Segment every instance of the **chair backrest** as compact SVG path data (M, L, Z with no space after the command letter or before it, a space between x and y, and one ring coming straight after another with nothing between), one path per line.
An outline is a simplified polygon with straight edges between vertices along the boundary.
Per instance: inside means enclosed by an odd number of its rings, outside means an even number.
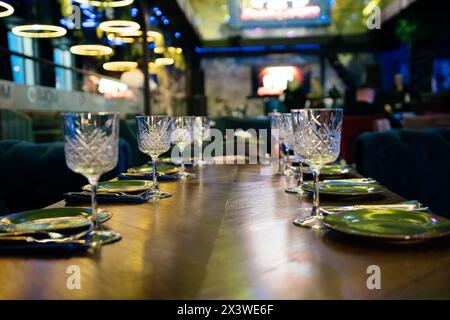
M4 182L0 184L0 206L2 210L1 215L5 213L40 208L61 200L64 193L71 191L79 191L81 187L87 183L86 178L71 171L67 166L65 161L64 144L60 142L41 144L23 141L11 140L0 141L0 180ZM127 143L121 138L119 146L119 162L117 167L112 171L102 176L102 180L108 180L127 170L130 160L130 150Z
M423 131L419 131L404 129L400 129L379 133L364 133L358 140L355 156L358 171L364 175L375 179L393 191L410 200L417 200L430 207L437 214L450 216L450 204L448 200L450 187L450 129L431 129Z
M136 120L133 119L129 120L120 120L120 137L126 141L129 145L131 150L131 167L134 167L142 165L150 161L150 156L146 155L139 150L137 139L137 125Z
M30 117L23 113L12 110L0 110L0 139L5 140L12 139L16 140L33 141L33 132L32 121Z
M353 150L359 135L365 132L370 132L374 130L374 121L384 118L384 115L378 114L373 115L344 115L343 122L342 134L341 151L341 155L347 162L352 163L354 162Z

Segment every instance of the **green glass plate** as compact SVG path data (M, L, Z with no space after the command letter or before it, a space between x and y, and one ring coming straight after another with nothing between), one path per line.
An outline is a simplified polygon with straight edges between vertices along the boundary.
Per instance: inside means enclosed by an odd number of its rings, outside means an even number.
M321 168L320 172L320 176L341 176L350 173L350 167L337 164L330 164L332 165L327 165ZM311 175L312 173L310 167L306 166L304 166L303 170L304 174L306 174Z
M387 190L384 186L376 183L353 183L347 182L343 183L333 182L320 182L319 186L319 190L321 195L337 196L349 196L354 197L361 196L365 196L383 193ZM313 182L305 182L302 188L308 192L314 192L314 186Z
M180 172L180 170L177 166L170 164L158 164L157 169L159 173L168 175L172 174L176 174ZM150 174L153 172L153 168L149 165L146 165L142 166L128 169L128 172L131 173Z
M111 180L113 181L102 182L98 184L97 193L123 193L142 192L148 190L152 187L152 182L144 180ZM86 191L90 191L91 189L90 185L85 185L82 189Z
M450 235L450 220L421 211L416 211L396 209L361 209L357 210L346 211L339 214L326 216L324 220L325 225L334 230L353 235L389 240L426 240Z
M53 231L86 227L90 225L90 223L87 218L91 217L91 210L86 208L66 207L68 208L51 208L22 212L3 216L0 220L0 232L4 232L11 228L15 231ZM111 218L111 214L107 211L103 211L99 213L99 219L101 223L105 222Z

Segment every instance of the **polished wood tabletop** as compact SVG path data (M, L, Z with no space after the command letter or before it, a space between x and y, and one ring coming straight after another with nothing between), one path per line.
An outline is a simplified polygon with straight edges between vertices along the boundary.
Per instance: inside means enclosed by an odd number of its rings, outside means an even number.
M105 225L123 234L121 242L105 246L98 255L56 256L36 256L0 255L0 299L353 299L450 298L450 240L445 239L419 244L391 244L342 235L330 230L315 231L294 226L292 222L300 207L311 207L311 199L307 196L299 196L285 193L284 188L293 181L288 177L262 175L260 165L208 165L191 170L197 175L191 180L162 183L162 189L173 194L171 198L138 205L101 205L113 212L113 218ZM390 192L374 199L341 201L321 199L324 204L391 203L404 200ZM79 265L81 273L81 290L69 290L66 285L68 266ZM369 290L367 286L367 268L372 265L380 266L381 273L381 290ZM55 206L64 206L63 201Z

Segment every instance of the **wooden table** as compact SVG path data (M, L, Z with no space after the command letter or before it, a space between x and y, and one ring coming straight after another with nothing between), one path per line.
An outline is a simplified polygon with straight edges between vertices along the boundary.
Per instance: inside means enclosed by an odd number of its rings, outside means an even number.
M263 176L258 165L213 165L195 169L197 177L189 181L164 183L161 188L174 194L172 198L140 205L102 205L112 211L114 216L106 225L123 234L123 240L103 248L99 256L46 257L0 256L0 299L169 299L299 299L450 298L450 243L448 239L423 244L407 245L395 245L368 241L364 239L347 237L328 230L316 232L292 225L298 207L309 207L312 201L306 196L302 198L283 192L289 179L281 176ZM74 264L81 268L81 290L70 290L66 288L67 268ZM366 272L368 265L378 265L381 269L381 290L369 290L365 284L369 276ZM389 193L384 196L364 203L383 203L401 201L400 197Z

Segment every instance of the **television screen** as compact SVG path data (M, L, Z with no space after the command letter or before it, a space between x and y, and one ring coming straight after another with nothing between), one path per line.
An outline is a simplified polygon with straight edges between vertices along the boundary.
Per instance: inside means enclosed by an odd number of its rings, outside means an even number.
M265 28L295 27L298 26L317 26L330 24L331 21L330 0L230 0L230 25L234 28L254 28L258 27Z
M303 74L300 68L295 66L268 66L257 70L257 83L256 94L259 96L277 96L281 94L287 87L289 82L297 80L301 83L303 82Z

